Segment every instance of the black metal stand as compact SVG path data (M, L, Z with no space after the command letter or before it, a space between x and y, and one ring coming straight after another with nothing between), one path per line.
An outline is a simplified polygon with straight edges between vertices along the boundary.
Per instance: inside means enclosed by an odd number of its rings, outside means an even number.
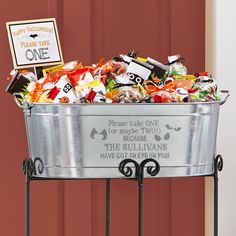
M22 167L25 177L25 236L30 236L30 181L35 180L43 180L32 176L33 174L42 173L44 168L44 166L41 159L39 158L35 158L33 162L31 159L25 159L23 162ZM110 179L106 179L106 236L110 236ZM38 162L37 169L36 167L36 163ZM56 179L50 179L53 180L58 180Z
M155 160L150 158L143 160L140 164L132 159L126 159L122 161L119 166L119 170L125 177L130 178L135 178L138 182L139 193L138 194L138 236L142 236L143 227L143 181L146 170L146 175L155 176L159 173L160 169L159 163ZM22 166L25 176L25 236L30 236L30 180L42 180L39 178L33 177L33 174L42 173L44 168L43 164L40 158L36 158L33 162L31 159L25 159ZM223 159L221 155L217 155L215 159L215 166L213 175L207 175L214 178L214 236L218 236L218 172L223 170ZM111 181L110 179L106 179L106 236L110 236L110 189ZM36 162L40 162L39 163L36 170Z
M144 168L147 163L151 163L152 162L156 165L147 167L147 173L152 176L156 176L159 172L160 170L160 166L158 162L153 159L147 159L142 162L139 164L135 161L131 159L126 159L121 162L119 168L120 172L126 177L133 177L133 171L129 164L133 164L135 169L135 173L134 175L137 180L138 180L139 192L139 210L138 231L138 236L142 236L142 222L143 196L142 198L143 192L143 178ZM223 170L223 159L221 155L217 155L215 159L214 168L214 173L210 176L214 178L214 236L218 236L218 172Z

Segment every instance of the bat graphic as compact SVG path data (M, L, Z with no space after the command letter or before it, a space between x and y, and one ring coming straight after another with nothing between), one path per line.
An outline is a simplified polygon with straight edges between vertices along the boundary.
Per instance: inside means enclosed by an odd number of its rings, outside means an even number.
M100 133L98 132L97 131L95 128L93 128L90 134L91 139L95 139L95 135L97 134L102 135L102 140L106 140L107 136L107 132L104 128Z
M39 36L36 34L32 34L28 37L35 38Z

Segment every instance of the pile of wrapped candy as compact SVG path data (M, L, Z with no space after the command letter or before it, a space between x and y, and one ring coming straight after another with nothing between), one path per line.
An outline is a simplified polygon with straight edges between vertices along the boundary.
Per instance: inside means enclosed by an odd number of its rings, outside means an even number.
M16 93L24 95L28 102L37 103L159 103L182 102L207 102L220 101L220 95L217 91L217 86L215 80L206 72L197 73L194 75L187 74L187 69L183 64L183 58L179 55L169 56L167 65L162 63L149 57L145 58L137 57L136 51L132 51L125 55L120 55L109 60L102 59L96 64L89 66L84 66L81 62L75 61L49 68L43 69L43 77L38 79L34 73L27 71L21 71L13 70L10 74L11 83L8 87L7 91L12 94Z

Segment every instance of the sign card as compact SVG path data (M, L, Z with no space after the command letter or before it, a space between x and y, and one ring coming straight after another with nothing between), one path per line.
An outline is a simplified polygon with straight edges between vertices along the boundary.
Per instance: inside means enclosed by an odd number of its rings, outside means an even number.
M63 63L63 59L58 33L57 27L55 19L41 19L39 20L34 20L22 21L10 22L6 23L13 61L15 69L24 68L53 65Z

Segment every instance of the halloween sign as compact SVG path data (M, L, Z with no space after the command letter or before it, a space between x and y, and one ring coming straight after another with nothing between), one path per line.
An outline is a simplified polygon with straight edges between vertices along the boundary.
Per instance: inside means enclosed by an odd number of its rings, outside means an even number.
M63 58L55 19L42 19L38 20L20 21L6 23L13 61L14 66L16 69L51 65L63 63Z

